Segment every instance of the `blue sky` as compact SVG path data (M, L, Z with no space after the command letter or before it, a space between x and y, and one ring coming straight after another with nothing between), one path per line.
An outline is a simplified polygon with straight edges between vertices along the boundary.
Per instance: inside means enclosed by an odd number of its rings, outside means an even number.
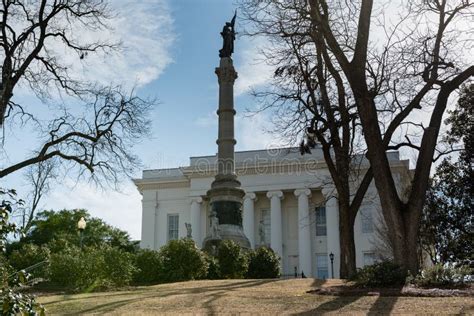
M119 54L112 56L98 56L86 60L84 65L74 65L77 75L108 83L119 83L130 87L136 85L138 94L145 97L157 98L159 103L152 113L153 128L152 139L145 140L134 148L147 168L163 168L187 165L190 156L213 154L216 152L217 120L215 113L218 102L217 78L213 70L219 63L218 51L222 45L220 34L222 27L233 15L234 7L231 0L153 0L136 2L131 0L113 0L113 4L118 16L111 22L114 28L113 33L102 35L123 41L124 50ZM140 239L141 211L141 197L131 181L121 183L121 193L109 189L102 191L85 182L76 183L73 179L61 179L60 183L53 183L53 189L41 204L46 208L58 210L64 208L86 208L95 216L100 217L109 223L128 231L134 239ZM260 149L275 143L271 135L262 132L271 125L264 113L251 117L243 115L244 110L254 108L254 100L248 93L250 87L259 88L268 81L270 69L258 61L258 42L239 37L235 44L234 64L239 74L235 87L235 103L237 112L236 125L237 150ZM34 134L29 130L7 130L4 151L2 157L8 164L28 156L28 152L36 148ZM23 104L34 104L33 112L46 117L47 113L26 89L18 90L15 99ZM24 192L23 175L18 172L6 178L5 186L19 188L20 194ZM84 34L80 36L101 36L96 34ZM63 56L67 62L69 56Z

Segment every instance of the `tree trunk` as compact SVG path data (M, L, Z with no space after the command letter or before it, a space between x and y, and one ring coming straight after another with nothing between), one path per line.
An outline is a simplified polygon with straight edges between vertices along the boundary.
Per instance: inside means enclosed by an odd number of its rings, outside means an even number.
M353 276L356 272L356 256L354 236L354 228L355 216L350 215L348 203L339 203L339 214L340 218L339 222L340 242L340 278L347 279Z
M394 261L404 267L407 256L406 233L405 222L403 216L403 211L404 205L399 198L398 195L388 159L386 155L386 150L382 140L376 109L371 98L367 94L365 82L361 82L351 83L354 90L362 124L364 127L364 137L366 141L368 150L367 156L371 166L374 171L374 181L381 203L383 215L386 223L389 228L390 237L393 247L393 251Z
M418 237L419 233L419 218L417 223L412 222L415 214L422 213L422 206L419 206L421 209L408 208L405 218L406 235L405 237L406 257L403 265L407 272L407 273L415 275L419 271L420 265Z

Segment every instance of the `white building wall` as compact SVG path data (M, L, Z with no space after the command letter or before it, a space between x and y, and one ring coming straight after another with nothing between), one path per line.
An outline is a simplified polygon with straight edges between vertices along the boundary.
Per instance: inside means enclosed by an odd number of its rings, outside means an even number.
M158 249L167 243L168 237L167 223L169 214L179 214L179 238L186 236L185 222L190 222L190 199L188 198L189 192L189 188L175 188L172 189L144 190L142 203L143 207L142 234L141 248Z

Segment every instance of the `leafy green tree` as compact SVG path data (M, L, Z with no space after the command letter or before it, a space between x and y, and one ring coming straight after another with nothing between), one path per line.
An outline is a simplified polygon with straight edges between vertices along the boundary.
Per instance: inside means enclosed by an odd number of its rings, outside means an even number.
M159 252L162 260L162 264L160 274L160 280L167 282L173 282L197 279L201 278L207 274L207 268L208 268L204 253L196 247L194 241L188 238L169 241L167 245L161 247Z
M446 141L451 145L462 144L463 146L458 159L454 162L452 157L447 158L437 167L436 172L431 182L431 186L427 196L423 214L420 236L420 244L423 250L428 253L432 262L437 263L458 262L466 260L474 260L474 249L473 245L474 235L473 225L474 221L474 186L473 182L474 176L472 164L474 160L474 118L473 114L474 108L474 84L463 87L461 96L458 102L456 109L451 112L446 122L451 124L451 129L447 132Z
M81 217L85 218L87 225L83 233L83 246L96 246L107 245L131 252L136 249L136 244L130 240L128 233L105 223L104 221L98 218L91 217L87 210L81 209L75 210L62 210L58 212L50 211L45 211L38 213L35 219L32 223L31 229L25 237L21 239L20 243L12 246L13 250L23 243L31 243L37 245L48 245L53 252L58 252L67 247L80 244L80 236L77 227L77 223Z
M231 240L225 240L220 243L218 250L218 254L217 257L219 262L220 268L220 273L222 278L232 279L236 279L243 278L245 275L247 270L248 264L247 256L244 252L242 248L237 244Z

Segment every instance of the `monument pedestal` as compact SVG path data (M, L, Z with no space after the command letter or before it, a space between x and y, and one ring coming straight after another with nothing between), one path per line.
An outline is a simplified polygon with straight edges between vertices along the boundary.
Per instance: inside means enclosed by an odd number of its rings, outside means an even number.
M204 250L212 252L211 245L218 245L221 240L232 240L238 244L243 248L250 249L251 247L250 242L243 232L242 221L242 211L243 199L245 192L238 187L218 187L218 181L214 181L213 185L217 186L208 191L207 195L210 201L211 209L211 214L215 213L218 219L218 237L210 235L203 240Z

